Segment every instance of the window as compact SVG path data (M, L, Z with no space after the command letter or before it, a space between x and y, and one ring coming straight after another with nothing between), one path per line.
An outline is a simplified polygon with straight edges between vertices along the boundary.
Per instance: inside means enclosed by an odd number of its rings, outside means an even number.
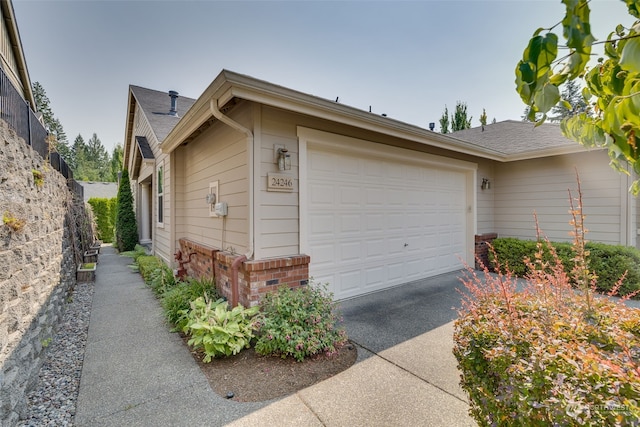
M157 174L157 218L159 225L163 224L163 215L164 211L163 200L163 192L164 180L163 182L164 174L164 166L162 165L158 167Z

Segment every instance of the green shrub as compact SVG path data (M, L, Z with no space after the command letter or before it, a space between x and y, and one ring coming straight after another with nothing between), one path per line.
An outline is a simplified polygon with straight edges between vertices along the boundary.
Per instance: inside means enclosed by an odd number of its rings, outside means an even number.
M245 348L249 348L251 340L254 336L254 331L257 327L255 317L259 311L259 307L245 308L240 305L228 311L228 303L222 299L215 301L208 300L203 297L200 297L191 302L190 310L185 310L186 320L182 331L191 337L188 341L188 345L192 346L196 349L202 349L204 353L203 362L208 363L214 357L235 355Z
M162 261L158 257L151 255L142 255L135 257L135 261L138 266L139 271L145 283L150 284L153 272L155 270L161 267Z
M138 241L138 234L135 214L133 208L133 197L130 185L129 175L127 169L123 170L118 190L116 216L116 243L117 247L120 252L133 250Z
M322 353L332 354L347 341L346 332L341 328L336 327L339 317L331 294L326 290L326 286L310 284L296 289L291 289L287 286L280 287L276 292L269 293L264 296L262 304L263 313L261 320L262 324L255 349L259 354L268 355L278 355L284 358L291 356L300 361L307 357Z
M454 354L462 374L461 385L469 397L471 414L481 426L505 425L510 426L605 426L637 425L640 414L640 310L631 308L607 298L594 298L592 290L597 286L597 279L589 268L584 240L583 216L581 210L572 206L574 233L573 251L575 255L570 269L566 268L555 247L549 242L539 242L535 253L525 263L528 272L524 291L517 292L517 279L508 271L494 275L486 269L483 279L470 269L463 282L468 292L463 298L463 306L454 327Z
M171 289L166 292L162 295L162 305L168 322L175 326L176 330L182 330L186 326L187 314L190 308L190 303L201 296L208 300L217 300L219 297L215 288L214 282L210 279L196 279L190 278L185 281L179 282Z
M640 290L640 251L631 247L619 246L593 242L587 242L585 246L590 267L598 278L596 288L599 292L608 293L624 275L624 279L618 291L621 297ZM507 266L511 273L522 278L531 272L524 260L534 258L537 250L536 241L521 240L514 238L500 238L494 240L492 244L495 252L490 254L491 266L495 266L494 253L500 261L501 272L505 274ZM572 270L574 254L571 243L562 242L552 242L553 246L566 271ZM551 261L552 257L548 248L543 244L542 260Z
M110 199L106 198L89 198L88 203L92 209L96 223L96 232L99 239L106 243L111 243L114 237L115 221L115 216L116 212L114 208L118 199L114 198Z
M134 249L130 251L121 252L119 255L133 258L134 262L138 262L137 261L139 257L147 255L147 251L145 247L140 245L135 245Z

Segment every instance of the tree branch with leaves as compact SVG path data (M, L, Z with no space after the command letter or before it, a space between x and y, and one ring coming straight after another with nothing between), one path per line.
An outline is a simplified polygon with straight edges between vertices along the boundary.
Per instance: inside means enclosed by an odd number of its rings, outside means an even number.
M585 111L562 119L561 126L563 134L587 147L602 147L608 150L611 166L618 171L629 174L629 168L640 175L640 143L636 136L640 134L640 0L622 0L635 21L628 29L620 24L608 36L606 40L597 42L591 32L589 0L561 0L565 7L565 17L553 27L536 29L516 67L516 89L527 108L527 118L539 125L547 119L547 113L559 104L571 109L569 102L561 101L559 85L578 79L584 80L582 96L587 106ZM604 48L604 56L599 58L596 65L590 67L589 62L592 56L592 46L602 44ZM565 45L559 45L559 36L554 32L560 25ZM636 180L630 190L636 195L640 190L640 183ZM558 59L558 47L569 49L567 54Z

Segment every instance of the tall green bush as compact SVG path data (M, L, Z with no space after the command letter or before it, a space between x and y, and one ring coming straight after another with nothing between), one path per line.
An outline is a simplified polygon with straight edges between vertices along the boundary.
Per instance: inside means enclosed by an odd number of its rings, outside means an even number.
M88 203L92 209L96 223L96 230L98 239L99 239L106 243L112 243L114 238L116 212L117 198L94 198L89 198Z
M118 190L117 204L116 225L116 243L119 251L129 251L133 250L138 242L138 234L136 220L133 205L133 196L131 190L128 171L124 168Z

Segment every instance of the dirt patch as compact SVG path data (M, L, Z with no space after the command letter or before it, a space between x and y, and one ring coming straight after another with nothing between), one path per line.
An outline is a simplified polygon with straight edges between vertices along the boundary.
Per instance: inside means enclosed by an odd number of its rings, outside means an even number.
M199 361L199 365L207 377L211 386L220 396L227 397L229 392L234 394L233 400L245 402L256 401L263 401L288 395L328 378L346 369L354 364L357 354L354 346L349 344L341 349L337 354L330 357L322 355L299 363L293 359L283 359L278 357L258 355L253 349L247 349L235 356L228 358L216 360L209 364L205 364Z
M319 382L347 369L355 363L357 356L356 346L351 343L347 343L333 356L319 355L301 362L291 358L283 359L279 357L267 356L262 356L256 353L253 348L243 350L238 354L230 357L213 359L210 363L202 363L202 353L190 349L192 355L207 378L210 385L214 391L225 398L229 398L229 393L233 393L232 400L243 402L255 402L268 400L288 395Z

